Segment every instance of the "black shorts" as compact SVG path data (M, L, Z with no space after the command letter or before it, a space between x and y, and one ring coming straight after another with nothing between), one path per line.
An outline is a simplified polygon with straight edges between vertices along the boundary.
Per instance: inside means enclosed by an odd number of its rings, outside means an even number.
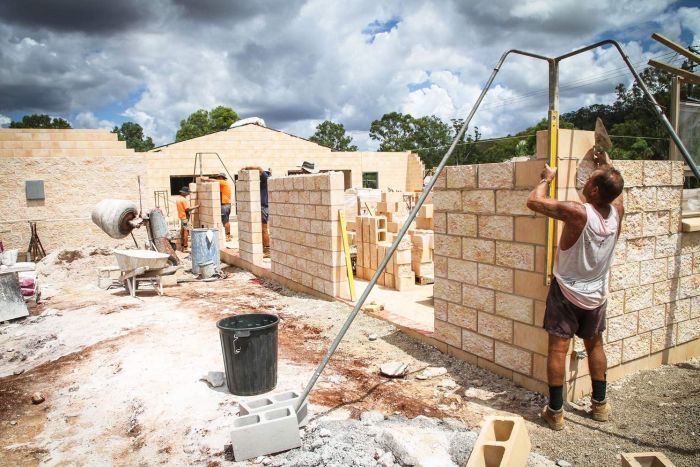
M222 204L221 207L221 213L222 223L224 224L229 223L230 214L231 212L231 204Z
M262 224L268 224L269 212L269 208L264 206L261 207L261 211L262 217L261 215Z
M548 333L561 337L571 338L575 335L583 339L590 339L599 335L606 329L606 316L607 300L600 306L591 310L581 308L573 304L564 296L556 279L552 280L547 298L543 327Z

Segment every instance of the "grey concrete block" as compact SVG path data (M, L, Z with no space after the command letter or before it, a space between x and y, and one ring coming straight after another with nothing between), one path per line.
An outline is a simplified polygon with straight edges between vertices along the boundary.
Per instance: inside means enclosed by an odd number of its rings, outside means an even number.
M284 392L246 401L240 402L240 416L258 413L279 407L294 406L302 395L294 390ZM299 427L307 426L309 415L307 401L305 401L300 408L297 414Z
M234 426L231 435L233 453L235 461L242 461L253 458L293 449L301 446L297 416L291 407L285 406L263 411L258 413L238 417L233 421Z

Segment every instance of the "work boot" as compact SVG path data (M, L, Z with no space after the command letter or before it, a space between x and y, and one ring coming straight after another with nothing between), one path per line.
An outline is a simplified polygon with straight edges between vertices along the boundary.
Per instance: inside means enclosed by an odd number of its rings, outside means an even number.
M591 398L591 415L593 419L597 421L604 422L608 421L611 413L611 405L605 400L601 402L596 401Z
M227 235L226 236L226 241L229 242L232 240L232 236L229 234Z
M552 411L547 404L543 410L541 415L542 419L546 422L551 429L557 431L564 429L564 412L562 408L558 411Z

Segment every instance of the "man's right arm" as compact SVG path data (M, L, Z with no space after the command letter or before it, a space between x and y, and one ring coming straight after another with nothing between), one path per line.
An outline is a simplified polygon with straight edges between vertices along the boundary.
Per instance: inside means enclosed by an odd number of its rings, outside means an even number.
M248 166L246 167L245 167L241 170L256 170L260 172L262 174L264 171L265 170L258 166Z

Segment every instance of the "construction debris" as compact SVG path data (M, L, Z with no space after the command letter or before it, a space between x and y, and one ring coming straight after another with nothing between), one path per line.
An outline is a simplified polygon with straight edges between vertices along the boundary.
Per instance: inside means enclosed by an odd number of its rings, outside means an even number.
M406 363L395 361L385 363L380 366L380 373L384 376L391 378L402 378L407 374L408 370L408 366Z
M443 367L428 367L416 375L416 379L425 380L433 378L447 374L447 369Z

